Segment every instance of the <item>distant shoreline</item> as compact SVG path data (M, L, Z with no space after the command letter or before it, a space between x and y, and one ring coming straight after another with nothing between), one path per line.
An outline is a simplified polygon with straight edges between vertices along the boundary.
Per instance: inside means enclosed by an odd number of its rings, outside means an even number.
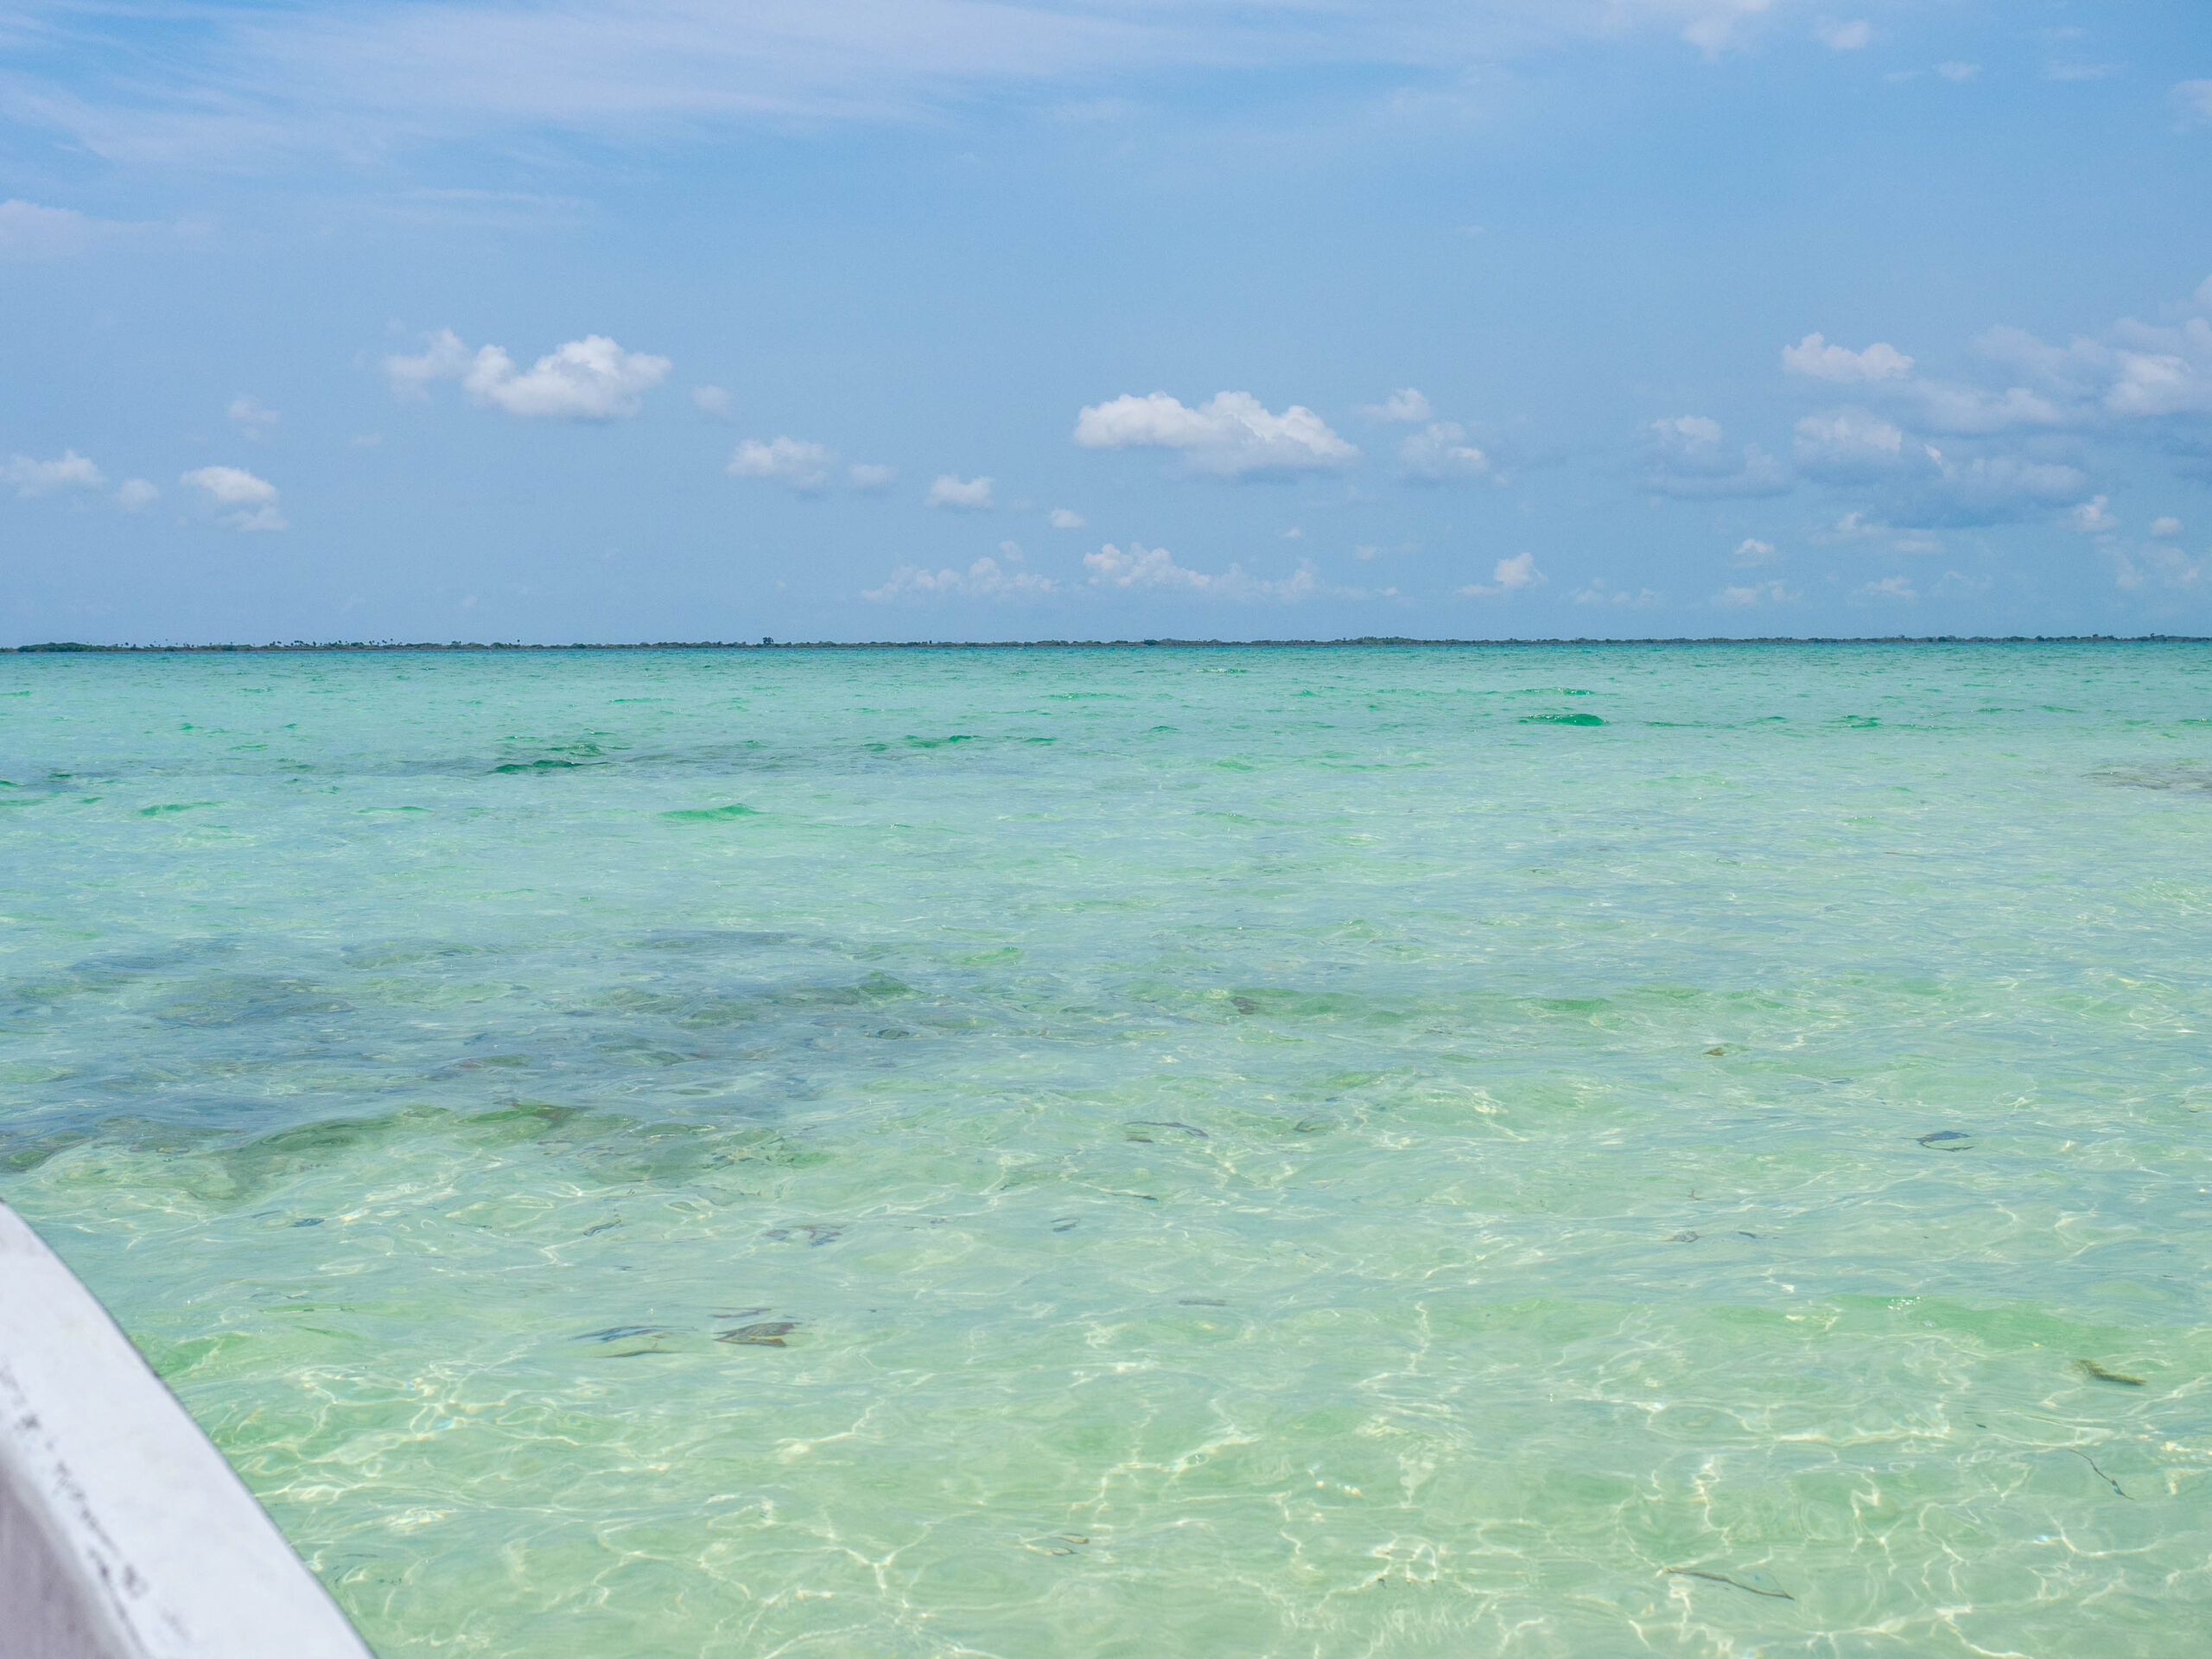
M1239 650L1382 647L1529 648L1567 645L1584 646L2152 644L2212 644L2212 637L2157 634L2129 636L2093 634L2059 636L1773 636L1747 637L1426 639L1392 636L1240 640L1183 639L896 641L727 641L575 642L571 643L346 641L143 645L103 645L62 641L0 647L0 654L88 653L92 654L516 652L1087 650L1165 648Z

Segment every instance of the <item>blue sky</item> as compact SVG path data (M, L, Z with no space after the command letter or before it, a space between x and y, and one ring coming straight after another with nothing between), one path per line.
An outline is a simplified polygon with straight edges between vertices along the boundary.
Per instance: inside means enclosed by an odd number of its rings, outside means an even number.
M1 641L92 640L1502 637L2212 631L2212 10L2193 2L1713 0L864 1L94 4L0 0Z

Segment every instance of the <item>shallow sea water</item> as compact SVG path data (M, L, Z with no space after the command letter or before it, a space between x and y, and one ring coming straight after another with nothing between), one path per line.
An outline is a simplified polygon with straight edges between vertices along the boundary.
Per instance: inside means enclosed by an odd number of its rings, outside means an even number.
M0 658L0 1189L100 1294L385 1656L2196 1656L2212 1631L2212 647L2023 645Z

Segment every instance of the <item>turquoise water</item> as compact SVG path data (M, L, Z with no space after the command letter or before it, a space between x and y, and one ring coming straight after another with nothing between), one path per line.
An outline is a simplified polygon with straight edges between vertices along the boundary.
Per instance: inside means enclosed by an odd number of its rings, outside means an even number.
M2202 1654L2212 1621L2212 648L2188 645L0 658L1 1189L105 1298L386 1659L411 1656L2150 1656Z

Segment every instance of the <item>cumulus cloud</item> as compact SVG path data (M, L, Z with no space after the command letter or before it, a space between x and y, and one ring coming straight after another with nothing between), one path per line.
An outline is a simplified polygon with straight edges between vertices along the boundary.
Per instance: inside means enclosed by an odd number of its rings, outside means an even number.
M964 571L945 569L934 571L914 566L899 566L881 587L863 591L862 598L876 602L936 597L1002 598L1036 597L1056 590L1052 579L1027 571L1006 571L989 556L975 560Z
M2113 564L2117 586L2130 591L2149 588L2195 589L2204 580L2205 566L2171 546L2154 545L2131 550L2109 546L2104 550Z
M1936 74L1955 84L1962 84L1978 78L1981 71L1981 66L1976 63L1956 60L1942 62L1936 66Z
M1747 607L1762 604L1779 604L1800 596L1789 592L1781 580L1751 584L1726 586L1713 596L1713 604L1726 608Z
M835 452L822 444L780 435L767 442L749 438L740 442L724 469L733 476L772 480L804 494L818 491L827 485L838 459Z
M1898 575L1868 582L1857 590L1858 596L1870 599L1910 601L1919 597L1909 577Z
M160 497L160 489L150 481L141 478L132 478L126 480L117 488L115 500L123 510L134 512L141 511Z
M1857 352L1829 342L1815 332L1781 351L1782 363L1787 372L1833 384L1865 387L1869 394L1902 401L1911 407L1910 417L1921 428L1951 434L1991 433L2027 426L2058 424L2063 417L2056 404L2026 387L2014 386L1997 391L1913 375L1915 359L1881 341Z
M1357 413L1371 420L1406 423L1423 422L1429 419L1432 412L1429 400L1417 389L1408 387L1392 392L1380 404L1359 405Z
M664 379L672 365L667 358L626 351L611 338L594 334L562 344L524 372L502 347L488 344L472 353L449 328L431 336L421 354L387 356L383 365L396 394L406 398L424 396L429 382L456 378L474 402L524 418L603 420L635 416L640 409L643 394Z
M731 475L779 482L799 495L817 495L841 474L847 487L859 493L880 493L895 482L897 473L893 467L868 463L844 464L836 450L821 443L779 435L769 441L750 438L740 441L724 468Z
M2086 426L2212 413L2212 324L2202 313L2212 310L2212 279L2194 295L2191 308L2198 313L2170 325L2149 325L2127 317L2113 325L2102 338L2077 337L2064 346L2053 346L2018 327L2000 327L1987 330L1973 342L1979 356L2027 378L2057 423Z
M423 352L415 355L391 354L383 359L383 367L395 395L404 400L416 401L428 398L428 385L437 380L459 378L467 371L473 358L468 349L449 327L429 337Z
M1125 550L1106 543L1098 552L1084 556L1093 588L1128 589L1163 588L1243 599L1271 598L1288 601L1317 591L1319 578L1310 560L1302 562L1294 575L1275 581L1262 581L1246 575L1236 563L1217 575L1179 566L1166 549L1147 549L1133 541Z
M2120 521L2108 511L2107 496L2100 494L2071 508L2069 519L2072 528L2085 534L2107 534L2119 530Z
M1647 587L1634 591L1614 587L1601 576L1592 578L1586 587L1571 595L1572 602L1580 605L1605 605L1620 608L1645 609L1653 608L1663 602L1663 595Z
M1404 440L1399 447L1400 475L1408 480L1433 483L1482 477L1491 474L1491 463L1482 450L1466 442L1466 430L1456 422L1438 422Z
M1179 451L1186 471L1235 478L1340 467L1358 458L1358 450L1329 428L1312 410L1294 404L1280 415L1270 412L1249 392L1224 391L1195 409L1161 391L1141 397L1126 395L1080 410L1073 435L1078 445L1101 448L1148 447Z
M1840 52L1857 50L1865 48L1872 40L1872 28L1865 19L1843 22L1823 19L1815 24L1815 35L1821 43L1831 50Z
M1732 562L1738 569L1753 568L1774 562L1779 556L1775 544L1756 537L1748 537L1741 541L1734 551Z
M1857 352L1827 342L1821 333L1807 334L1796 345L1783 347L1781 355L1783 368L1789 372L1840 384L1859 384L1902 378L1910 373L1916 359L1880 341Z
M993 479L988 475L963 480L952 474L941 474L934 480L925 495L924 505L932 508L962 511L982 511L994 507Z
M1902 465L1907 452L1905 435L1900 428L1862 408L1847 407L1802 418L1796 425L1794 452L1798 466L1827 482L1863 483L1886 474Z
M1495 563L1491 582L1465 585L1456 591L1462 596L1494 597L1530 588L1545 582L1547 578L1537 568L1531 553L1524 551L1510 557L1499 559Z
M240 531L274 531L289 528L278 508L278 491L272 484L242 468L215 464L184 473L179 481L203 491L216 506L234 509L219 516L218 522Z
M1737 448L1728 443L1721 423L1704 416L1679 416L1648 423L1641 435L1645 463L1643 486L1656 493L1687 499L1747 498L1778 494L1788 491L1790 484L1782 467L1755 443Z
M1063 507L1052 509L1048 515L1048 521L1052 528L1065 530L1082 528L1088 523L1082 515L1071 509Z
M93 461L67 448L60 458L50 461L39 461L16 453L0 464L0 485L12 486L19 498L29 499L66 489L101 487L106 480Z
M1956 457L1861 408L1847 407L1807 417L1797 423L1794 452L1798 467L1808 475L1837 486L1875 486L1883 517L1893 523L1917 525L1997 524L2079 500L2089 482L2085 474L2069 465L2005 454Z
M693 405L702 412L718 419L727 418L731 411L731 398L727 390L718 385L702 385L694 388L690 394Z
M231 402L227 409L227 415L238 427L242 435L251 440L260 441L282 419L278 412L267 409L251 396L241 394Z
M2178 518L2171 516L2160 516L2153 520L2149 528L2149 532L2153 537L2170 538L2180 536L2183 527L2183 523Z
M481 349L461 380L473 398L521 417L604 420L638 414L643 393L659 383L672 367L669 359L623 350L611 337L591 335L563 344L537 360L530 370L518 372L504 349L489 345Z

